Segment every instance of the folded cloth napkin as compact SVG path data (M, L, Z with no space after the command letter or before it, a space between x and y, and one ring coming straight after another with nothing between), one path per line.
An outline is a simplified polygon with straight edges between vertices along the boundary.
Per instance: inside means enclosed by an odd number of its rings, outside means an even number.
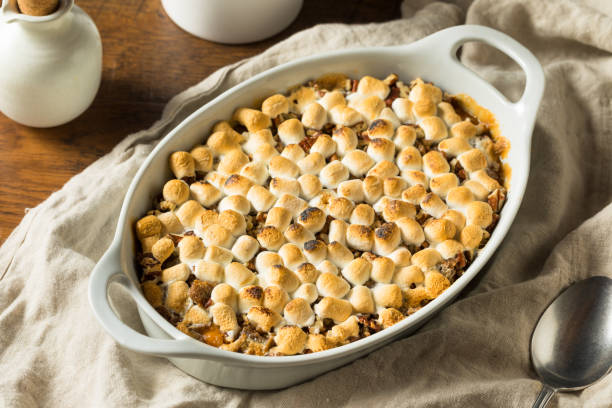
M357 405L430 407L435 406L530 406L541 387L529 361L529 337L538 317L553 298L571 282L594 275L611 275L612 191L612 17L604 13L612 8L595 1L464 0L444 3L415 0L403 4L403 19L386 23L351 26L332 24L318 26L295 35L258 56L221 69L197 85L172 99L161 117L150 129L128 136L114 150L83 171L36 208L30 211L0 249L0 406L14 407L47 406L264 406ZM407 43L447 27L465 22L486 25L508 33L534 52L546 69L547 85L533 137L532 170L523 205L510 232L492 260L460 298L412 336L399 340L353 363L305 383L284 390L272 392L250 392L224 389L199 382L171 365L167 360L131 352L118 346L94 319L87 300L87 285L90 272L111 241L123 197L135 172L158 140L187 115L220 92L261 71L297 57L331 49ZM479 44L467 44L462 53L463 62L514 99L520 95L524 81L520 69L499 52ZM559 394L555 399L558 407L610 407L612 399L612 375L580 393ZM141 331L134 304L122 293L112 296L123 321Z

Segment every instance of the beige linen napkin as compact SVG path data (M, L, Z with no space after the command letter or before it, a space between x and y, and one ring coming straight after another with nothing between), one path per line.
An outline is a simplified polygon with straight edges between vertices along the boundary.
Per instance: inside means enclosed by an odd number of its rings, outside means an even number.
M542 310L568 283L594 275L611 275L612 191L612 18L599 11L594 0L584 4L568 0L546 3L523 0L456 0L455 4L406 1L403 19L387 23L352 26L336 24L318 26L292 36L261 55L220 70L170 101L160 120L149 129L130 136L28 214L0 249L0 407L50 406L309 406L313 405L346 406L530 406L540 387L529 361L529 336ZM294 58L329 49L407 43L467 19L468 23L488 25L509 34L531 49L546 68L547 87L534 134L531 174L523 205L510 232L492 260L460 298L412 336L396 342L353 363L298 386L275 392L250 392L224 389L202 383L179 371L165 359L141 355L119 347L96 322L87 303L87 281L91 270L111 241L123 197L133 175L159 138L195 109L222 91L258 72ZM523 81L521 72L508 58L486 47L468 44L462 54L463 61L511 97L520 97ZM558 395L554 400L558 407L609 407L612 400L611 376L580 393ZM114 297L123 321L141 330L133 303L121 293Z

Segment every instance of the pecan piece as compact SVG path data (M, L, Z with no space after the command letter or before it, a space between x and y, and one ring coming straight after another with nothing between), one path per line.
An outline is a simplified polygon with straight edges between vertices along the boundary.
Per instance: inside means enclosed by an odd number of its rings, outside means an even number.
M205 308L207 303L211 296L212 291L214 287L212 283L195 279L189 289L189 296L199 307Z

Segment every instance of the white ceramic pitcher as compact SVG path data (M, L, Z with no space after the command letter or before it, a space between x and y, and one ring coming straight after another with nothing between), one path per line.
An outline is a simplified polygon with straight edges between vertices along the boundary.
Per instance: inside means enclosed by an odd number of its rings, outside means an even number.
M92 19L71 0L60 0L57 10L49 15L37 17L19 13L15 0L3 0L0 12L0 111L17 122L34 127L51 127L65 123L79 116L92 102L100 85L102 61L102 47L99 33Z

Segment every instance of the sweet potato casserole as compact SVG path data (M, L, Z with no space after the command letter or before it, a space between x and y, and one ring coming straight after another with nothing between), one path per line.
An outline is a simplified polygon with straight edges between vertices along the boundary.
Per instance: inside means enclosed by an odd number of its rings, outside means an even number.
M140 246L136 257L144 295L154 308L181 331L207 344L227 350L258 355L290 355L315 352L346 344L390 327L437 297L463 274L488 239L497 222L506 194L504 172L500 157L508 147L507 141L493 132L494 119L469 108L461 95L449 95L418 78L406 84L392 74L382 80L369 76L356 80L341 74L329 74L280 94L271 95L257 109L237 108L231 120L216 122L210 134L202 135L202 145L171 154L168 164L175 178L167 181L152 210L134 224Z

